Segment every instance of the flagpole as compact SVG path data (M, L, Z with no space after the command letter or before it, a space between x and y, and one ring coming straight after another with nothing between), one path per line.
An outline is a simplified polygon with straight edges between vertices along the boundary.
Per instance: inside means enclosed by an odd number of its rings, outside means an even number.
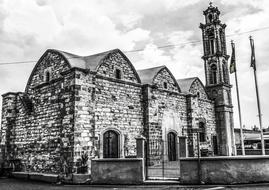
M240 133L241 139L240 137L241 143L242 155L245 156L245 149L244 142L243 129L242 125L241 112L240 100L239 95L238 83L237 76L237 72L235 72L235 79L236 85L237 97L238 107L239 119L240 129Z
M241 137L240 139L241 143L242 155L245 156L245 149L244 142L243 129L242 125L241 108L240 103L239 88L238 86L237 71L235 57L235 49L233 40L232 39L231 43L233 51L234 55L233 53L234 59L234 66L235 78L236 88L237 96L238 110L239 116L240 132L240 137Z
M254 61L253 67L254 75L255 85L257 101L258 112L260 128L261 134L260 133L261 137L261 141L262 151L262 155L265 155L264 139L263 135L262 118L260 104L259 92L258 88L258 84L256 72L256 64ZM249 37L250 39L250 43L252 48L252 52L255 60L254 47L254 42L251 36Z

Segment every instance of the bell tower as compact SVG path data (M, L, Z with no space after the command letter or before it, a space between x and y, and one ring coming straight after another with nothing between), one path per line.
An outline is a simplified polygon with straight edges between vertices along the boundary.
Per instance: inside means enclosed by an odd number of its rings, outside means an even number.
M220 12L217 7L212 6L211 2L209 6L203 13L205 20L205 24L199 24L202 32L204 54L202 58L204 62L206 85L206 89L210 99L215 100L216 123L217 139L218 149L219 155L229 156L231 155L235 155L234 128L233 115L233 107L231 99L231 87L229 78L228 63L229 55L227 55L226 46L226 42L225 31L226 25L221 23L219 18Z

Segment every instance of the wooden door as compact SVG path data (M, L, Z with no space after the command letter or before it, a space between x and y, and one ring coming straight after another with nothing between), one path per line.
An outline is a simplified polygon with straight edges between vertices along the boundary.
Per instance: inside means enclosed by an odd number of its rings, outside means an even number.
M103 138L103 157L106 158L118 158L119 156L119 141L118 134L115 132L111 130L106 132L105 131Z
M168 160L171 161L175 161L176 159L176 134L172 132L168 133Z

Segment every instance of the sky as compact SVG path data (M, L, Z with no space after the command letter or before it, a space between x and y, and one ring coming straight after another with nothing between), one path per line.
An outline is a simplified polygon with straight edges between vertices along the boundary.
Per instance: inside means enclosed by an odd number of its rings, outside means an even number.
M0 0L0 94L11 91L13 92L24 91L28 78L36 62L48 48L57 49L80 55L89 55L117 48L121 49L131 61L136 69L142 69L156 66L165 65L171 70L176 79L198 76L204 83L205 79L203 62L201 58L203 52L199 24L204 22L203 12L209 5L209 0L101 0L81 0L77 1L67 0ZM228 54L231 54L230 40L234 40L236 48L236 55L243 124L249 129L254 125L259 126L253 71L250 67L250 54L249 35L252 35L255 42L258 80L261 100L261 109L263 116L263 127L267 128L269 124L269 104L267 100L269 92L269 49L269 0L214 0L213 5L218 7L221 12L222 23L226 23L227 45ZM230 75L232 86L233 84L232 95L234 107L234 115L235 127L239 128L236 93L235 88L234 75ZM22 61L34 61L25 63L1 65L1 63L20 62ZM176 45L168 48L159 48L157 47L172 44ZM127 52L141 48L144 51L132 52ZM197 43L189 43L197 40Z

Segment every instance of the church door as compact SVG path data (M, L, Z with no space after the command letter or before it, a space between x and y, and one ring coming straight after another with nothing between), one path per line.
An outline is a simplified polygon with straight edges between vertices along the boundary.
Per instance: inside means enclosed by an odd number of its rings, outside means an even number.
M172 132L169 132L168 135L168 160L171 161L175 161L176 159L176 134Z
M118 158L119 156L119 149L118 151L119 143L119 135L115 132L111 130L106 132L105 131L103 138L104 141L103 146L103 157L106 158Z

